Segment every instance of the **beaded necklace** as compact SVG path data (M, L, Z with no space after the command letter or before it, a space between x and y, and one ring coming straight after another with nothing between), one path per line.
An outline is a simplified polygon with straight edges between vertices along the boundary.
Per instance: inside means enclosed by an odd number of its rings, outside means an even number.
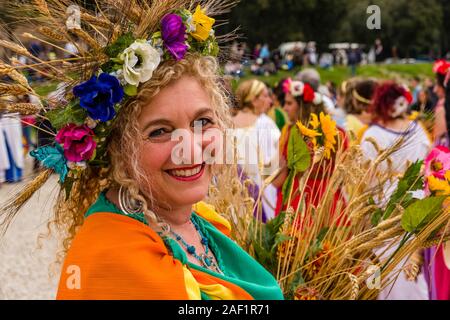
M199 261L202 266L206 268L214 271L218 273L223 274L222 270L221 270L216 262L214 257L212 253L209 248L209 242L207 237L202 232L200 227L192 216L190 220L194 226L197 232L201 239L201 243L204 247L205 252L200 254L201 255L197 254L195 246L189 244L184 240L182 236L171 230L170 231L176 241L182 244L185 248L188 254L192 256Z

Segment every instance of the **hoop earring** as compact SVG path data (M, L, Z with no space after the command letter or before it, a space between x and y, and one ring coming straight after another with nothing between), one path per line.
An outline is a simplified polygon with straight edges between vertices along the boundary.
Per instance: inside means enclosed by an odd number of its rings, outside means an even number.
M128 190L122 186L120 186L118 194L118 199L120 208L123 213L127 215L142 213L143 207L142 203L139 201L132 198Z

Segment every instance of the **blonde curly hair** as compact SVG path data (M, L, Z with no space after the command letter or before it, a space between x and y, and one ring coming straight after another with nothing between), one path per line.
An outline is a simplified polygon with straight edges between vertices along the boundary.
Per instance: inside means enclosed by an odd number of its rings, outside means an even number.
M158 224L158 219L150 209L152 204L152 196L148 189L143 187L151 183L139 165L138 156L144 141L136 137L142 137L138 124L138 119L144 106L148 105L153 98L166 86L186 75L196 78L209 95L219 128L224 129L231 127L231 120L229 112L230 98L224 86L219 71L219 65L215 58L202 56L198 54L188 54L182 61L167 61L156 70L151 80L141 85L137 96L121 108L114 122L107 147L110 164L108 168L87 168L75 181L69 198L66 199L65 190L61 189L55 208L55 216L48 226L55 225L63 234L62 250L58 254L58 261L62 262L78 229L83 223L85 214L89 208L96 200L101 192L111 187L123 186L128 190L132 198L142 203L144 213L149 221Z

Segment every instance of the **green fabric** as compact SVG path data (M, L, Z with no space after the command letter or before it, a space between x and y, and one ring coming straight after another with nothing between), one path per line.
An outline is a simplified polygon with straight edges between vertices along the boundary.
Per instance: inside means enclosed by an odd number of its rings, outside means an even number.
M212 271L189 262L185 252L179 244L173 239L165 237L164 241L173 254L174 258L194 269L198 270L239 286L251 295L254 299L271 300L284 300L282 292L275 278L254 259L233 241L216 228L210 223L198 215L193 212L193 217L199 225L202 231L208 239L210 247L213 252L224 275L219 274ZM87 212L85 218L97 212L110 212L126 216L137 220L148 225L143 215L144 214L126 215L118 208L114 204L107 200L105 194L101 193L98 199ZM210 298L202 292L202 299L208 300Z
M279 129L281 131L285 125L289 122L287 114L281 107L276 106L271 109L270 109L268 113L269 117L273 120Z
M276 107L278 108L275 108L275 122L277 126L280 130L281 131L283 127L287 124L287 116L285 112L280 108Z
M149 225L148 224L143 213L126 215L125 213L124 213L112 203L107 199L104 192L102 192L97 200L88 210L85 215L85 219L86 218L94 213L101 212L109 212L118 214L130 217L143 223L147 225Z
M275 278L254 259L233 241L207 221L194 213L194 217L201 227L206 231L205 234L209 241L211 250L213 251L224 274L222 275L197 265L190 262L187 263L190 268L198 270L239 286L247 292L256 300L283 300L284 298L281 290ZM171 241L171 248L175 258L183 262L186 258L185 250L180 250L180 245L175 241ZM176 251L181 256L175 256Z

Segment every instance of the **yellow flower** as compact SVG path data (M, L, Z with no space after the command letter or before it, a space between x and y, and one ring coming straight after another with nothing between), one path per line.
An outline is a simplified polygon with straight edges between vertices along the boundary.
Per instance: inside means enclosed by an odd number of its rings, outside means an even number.
M198 5L193 15L193 23L195 26L195 31L190 33L196 40L201 41L205 41L210 35L211 30L214 23L215 23L215 19L209 17L205 14L204 10L202 10L200 5Z
M322 135L318 132L312 129L310 129L302 125L303 124L299 121L296 122L297 126L302 134L302 135L310 138L314 138Z
M442 180L437 178L433 176L429 176L428 179L428 183L430 191L434 192L438 196L446 196L450 195L450 171L447 171L445 175L446 180Z
M335 146L337 142L336 139L337 134L336 123L334 120L332 120L330 115L325 115L322 111L319 116L320 119L321 129L324 135L324 156L328 159L330 159L331 155L331 151L335 152Z
M318 129L318 128L320 124L319 119L318 121L318 116L314 113L313 113L310 115L311 119L309 123L312 127L312 128L317 129Z
M413 121L417 119L419 117L420 113L417 111L413 111L409 117L409 120Z

